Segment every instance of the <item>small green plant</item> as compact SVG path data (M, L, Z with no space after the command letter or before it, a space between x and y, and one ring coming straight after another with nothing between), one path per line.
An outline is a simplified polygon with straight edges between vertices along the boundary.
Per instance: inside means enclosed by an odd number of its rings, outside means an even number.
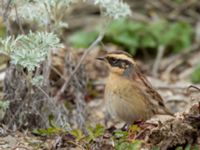
M75 129L70 132L70 134L71 134L76 137L77 141L81 140L82 139L83 139L88 143L92 142L90 141L95 141L96 138L103 136L104 132L105 134L105 129L102 125L98 124L94 127L90 127L92 126L87 127L87 133L89 134L85 135L84 135L82 131L79 129Z
M129 21L129 20L120 19L118 20L114 20L109 26L107 30L107 32L104 39L104 42L111 42L124 47L129 52L133 54L136 53L137 50L142 49L149 49L147 48L155 49L157 50L160 45L162 45L166 48L170 49L174 52L179 52L188 47L191 45L193 32L192 28L188 23L184 22L170 22L162 20L160 20L153 22L148 23L138 22ZM94 41L92 39L97 31L93 31L92 33L90 32L78 32L70 38L71 44L77 47L85 47L85 46L90 44L91 43L87 40ZM85 37L85 35L88 35L88 39L83 37ZM85 44L80 44L83 43Z
M123 140L127 139L128 135L128 132L126 131L117 130L115 131L114 132L114 137L119 139Z
M82 140L86 142L87 143L91 143L89 142L95 141L96 138L103 136L105 132L105 128L102 125L98 124L94 127L90 127L92 126L87 127L87 135L86 135L79 129L75 129L71 131L70 132L71 136L72 134L76 139L76 141L78 141Z
M194 70L191 76L191 79L193 83L200 83L200 64L198 65L197 66L195 70Z
M5 100L0 100L0 119L1 121L4 117L7 109L9 108L10 102Z
M3 37L5 37L6 33L6 27L3 22L3 18L0 17L0 38Z
M54 127L50 127L46 129L36 129L32 131L33 134L41 136L49 136L58 135L62 133L63 133L67 132L61 128L57 127L58 128Z
M75 129L69 132L69 134L70 134L75 137L76 144L77 143L82 143L82 146L83 144L86 148L87 146L89 150L90 149L91 143L95 143L95 142L97 138L101 138L104 134L105 132L105 128L101 125L98 124L94 127L90 127L92 126L87 127L87 134L85 134L79 129Z
M160 150L160 148L156 147L154 147L150 150Z
M177 150L199 150L199 149L198 145L193 145L189 144L184 148L180 146L175 149Z
M136 125L133 125L129 127L128 131L124 131L118 130L114 132L114 136L113 137L115 144L115 149L118 150L138 150L142 147L143 141L141 140L135 140L134 137L141 129Z
M185 1L181 0L175 0L176 3L179 4L183 3Z
M63 133L65 133L68 131L66 130L65 129L58 126L54 121L54 117L53 115L49 115L49 121L48 119L49 123L50 127L49 127L45 129L36 129L32 131L33 134L41 136L48 136L59 135Z
M80 141L81 139L85 138L85 136L81 130L79 129L75 129L70 132L76 139L76 141Z
M97 138L103 135L105 131L105 128L101 125L97 124L95 128L94 126L94 128L90 126L87 128L88 136L86 138L88 142L93 141Z
M115 140L114 141L115 149L118 150L136 150L140 149L143 143L143 141L137 140L130 140L129 138L130 134L129 131L125 131L118 130L114 131L113 135L108 138ZM102 137L105 133L105 128L101 125L97 125L94 127L87 127L87 135L84 134L80 129L76 129L71 131L70 134L74 136L76 141L80 143L84 143L85 146L90 147L90 144L95 142L97 138L102 138ZM138 131L139 128L135 126L134 126L129 130L134 131Z
M118 143L115 145L115 149L118 150L137 150L141 149L142 144L143 142L139 140L136 140L132 142L133 143L127 142Z
M88 47L94 40L95 39L97 38L98 34L98 32L97 31L93 31L89 32L77 31L79 32L75 32L70 38L69 41L72 43L74 43L74 45L76 48L83 47Z

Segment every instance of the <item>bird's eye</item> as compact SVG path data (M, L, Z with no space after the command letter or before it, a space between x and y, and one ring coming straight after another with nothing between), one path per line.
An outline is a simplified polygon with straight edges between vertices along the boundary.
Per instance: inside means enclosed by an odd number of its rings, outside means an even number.
M121 62L121 66L122 68L126 68L128 65L127 66L126 62Z
M109 63L113 66L115 66L118 62L118 60L112 57L108 57L107 59Z
M117 59L111 58L111 62L114 64L115 64L119 61Z

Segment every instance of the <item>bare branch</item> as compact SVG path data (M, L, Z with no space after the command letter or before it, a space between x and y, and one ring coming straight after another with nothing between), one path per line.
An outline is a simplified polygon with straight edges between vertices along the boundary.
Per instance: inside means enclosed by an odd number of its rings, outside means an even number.
M161 44L158 48L158 50L155 62L154 64L152 73L155 78L158 74L158 72L161 60L163 56L165 51L165 47L162 45Z
M8 10L11 3L11 0L8 0L8 1L6 5L5 10L3 14L4 21L6 21L8 17Z
M18 24L20 30L22 34L25 34L23 29L22 24L19 18L18 12L16 4L14 4L14 8L16 16L16 21Z
M83 62L88 54L94 47L98 45L99 41L100 43L103 38L105 33L105 30L103 30L99 35L95 41L90 45L88 49L85 50L83 55L75 68L69 76L68 79L66 79L64 84L63 85L60 90L55 97L56 100L60 99L59 98L64 92L66 88L69 84L69 83L72 78L76 73Z

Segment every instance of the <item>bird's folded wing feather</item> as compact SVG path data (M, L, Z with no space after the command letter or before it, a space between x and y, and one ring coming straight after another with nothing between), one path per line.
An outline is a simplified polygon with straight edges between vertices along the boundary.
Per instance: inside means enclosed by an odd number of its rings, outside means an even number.
M164 113L171 114L171 113L165 106L162 98L159 93L155 90L151 84L145 76L145 75L142 74L138 67L135 67L136 71L135 69L135 74L133 74L133 80L139 83L142 88L142 89L147 97L148 97L150 104L151 102L154 106L156 105L162 109L163 109Z

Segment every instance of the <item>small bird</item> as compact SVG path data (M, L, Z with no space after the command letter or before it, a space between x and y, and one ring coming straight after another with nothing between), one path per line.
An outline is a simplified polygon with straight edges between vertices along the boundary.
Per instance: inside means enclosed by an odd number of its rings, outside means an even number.
M168 109L164 105L162 97L160 95L153 87L147 79L144 74L142 74L139 68L134 60L131 55L123 51L119 50L117 51L113 51L106 54L105 56L97 58L98 59L105 62L109 69L109 75L105 87L105 91L104 96L105 100L105 104L110 115L114 117L124 121L129 124L139 121L144 121L150 118L154 115L158 114L165 115L172 115Z

